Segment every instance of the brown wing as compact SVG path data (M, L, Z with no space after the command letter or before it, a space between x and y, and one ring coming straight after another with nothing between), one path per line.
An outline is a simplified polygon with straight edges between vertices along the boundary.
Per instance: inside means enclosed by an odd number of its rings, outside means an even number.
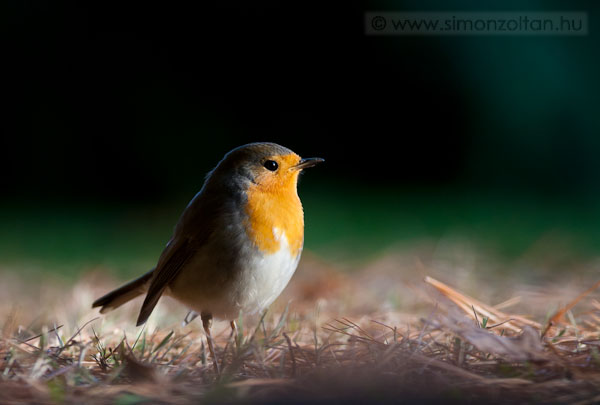
M184 211L175 228L173 237L161 255L152 277L148 291L138 317L137 326L146 322L164 291L177 276L186 264L208 239L215 228L215 222L223 206L222 200L209 197L213 195L219 195L218 191L210 191L205 196L205 190L210 184L210 176L202 190L193 198Z
M174 280L181 270L194 254L196 250L193 243L188 238L181 241L171 241L160 260L158 265L153 275L149 288L138 317L136 326L139 326L147 321L162 294L168 285Z

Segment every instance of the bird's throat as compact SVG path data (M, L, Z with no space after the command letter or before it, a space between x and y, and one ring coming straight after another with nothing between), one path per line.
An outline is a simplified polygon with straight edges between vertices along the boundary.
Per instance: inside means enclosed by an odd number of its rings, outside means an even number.
M282 234L287 240L287 244L292 257L296 257L301 251L303 244L304 223L302 206L296 190L296 181L291 182L291 184L275 188L264 188L252 183L247 192L247 203L245 209L247 216L245 224L246 231L250 239L263 254L272 254L278 252L282 246Z

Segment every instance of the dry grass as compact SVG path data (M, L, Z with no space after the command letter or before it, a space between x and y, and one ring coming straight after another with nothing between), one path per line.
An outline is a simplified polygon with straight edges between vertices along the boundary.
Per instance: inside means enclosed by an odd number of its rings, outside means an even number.
M215 402L264 402L326 400L397 402L481 402L592 403L600 401L600 302L596 300L598 284L582 279L575 283L555 283L539 286L462 279L460 275L428 277L434 270L400 256L390 255L349 275L307 256L283 297L261 319L243 318L237 336L231 336L226 322L215 323L218 358L223 370L220 376L214 373L200 324L180 325L186 310L165 299L144 329L132 327L139 301L102 318L89 307L94 298L116 284L97 271L68 289L58 281L40 280L32 285L21 278L4 275L1 287L0 403L64 403L111 404ZM457 290L458 285L472 292L473 298ZM496 306L485 300L503 300Z

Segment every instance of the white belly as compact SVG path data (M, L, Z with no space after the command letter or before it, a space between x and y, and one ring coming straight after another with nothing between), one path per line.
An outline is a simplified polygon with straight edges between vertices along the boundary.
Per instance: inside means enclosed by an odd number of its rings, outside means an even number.
M300 258L300 252L294 257L290 252L288 241L284 233L279 236L280 244L280 250L272 254L258 255L250 259L240 279L240 288L242 292L239 296L239 304L245 314L252 314L261 311L269 306L279 296L290 280L296 269Z

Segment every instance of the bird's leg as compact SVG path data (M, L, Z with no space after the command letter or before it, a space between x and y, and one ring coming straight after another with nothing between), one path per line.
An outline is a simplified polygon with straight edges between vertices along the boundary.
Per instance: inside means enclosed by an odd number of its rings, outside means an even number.
M209 349L213 362L214 367L217 375L220 375L220 372L217 358L215 354L212 337L210 331L212 316L211 314L201 313L201 318L204 330L206 334L207 338L207 342Z
M234 338L236 345L236 346L239 350L240 343L238 340L236 323L234 322L236 321L232 320L230 322L231 330L232 328L231 334Z

